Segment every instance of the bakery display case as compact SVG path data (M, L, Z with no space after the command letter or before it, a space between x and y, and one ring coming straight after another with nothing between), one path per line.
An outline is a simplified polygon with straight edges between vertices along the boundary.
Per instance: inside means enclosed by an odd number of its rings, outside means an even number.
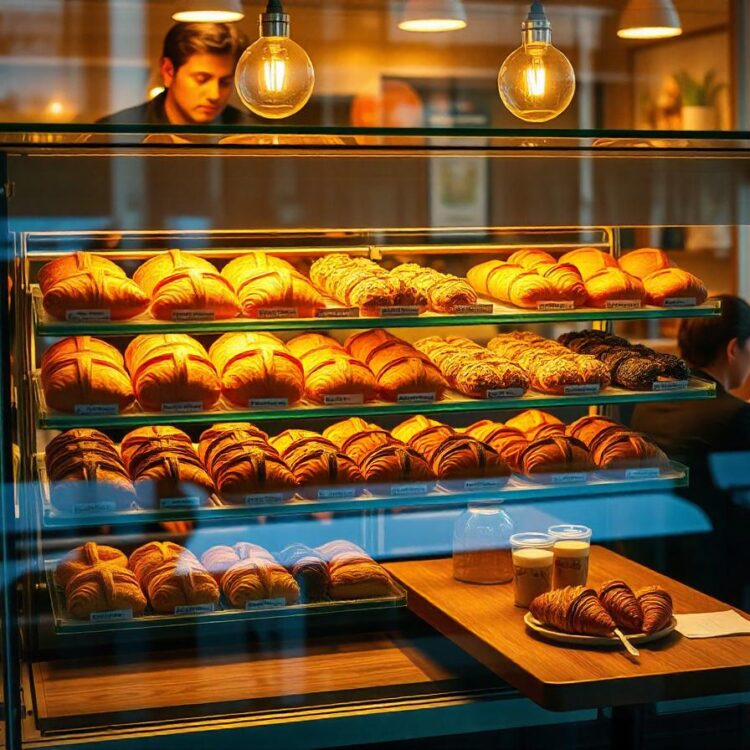
M524 532L543 518L576 524L647 497L653 515L638 519L647 528L690 482L690 468L626 425L629 405L714 399L716 384L692 373L682 359L640 342L665 322L720 314L704 282L658 249L637 249L638 232L702 226L740 227L748 223L749 143L734 136L704 140L536 133L523 135L289 131L281 141L258 130L146 133L99 128L83 134L61 127L44 143L6 132L0 142L9 306L4 312L4 516L6 541L19 574L5 594L6 680L17 726L30 746L100 737L105 729L132 747L167 747L175 733L194 743L211 731L222 743L300 741L315 712L321 747L341 730L349 743L430 735L422 716L449 717L458 705L475 707L472 720L458 719L455 732L593 720L583 709L553 717L502 682L473 652L459 650L416 605L398 567L452 554L453 525L468 508L507 513L509 528ZM477 165L483 219L441 204L441 164ZM169 673L181 674L190 694L134 698L134 685ZM614 543L634 533L615 524L598 542ZM377 714L381 737L366 734L364 716ZM386 721L397 705L407 717L398 731ZM94 646L103 654L98 667L87 652Z

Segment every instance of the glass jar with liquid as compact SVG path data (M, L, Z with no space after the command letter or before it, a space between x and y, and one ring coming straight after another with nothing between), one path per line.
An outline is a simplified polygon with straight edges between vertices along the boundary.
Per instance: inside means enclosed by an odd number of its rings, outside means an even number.
M455 579L463 582L479 584L498 584L510 582L513 577L512 560L510 548L510 538L514 531L513 524L509 516L496 505L470 505L466 511L459 516L454 525L453 550L453 574Z

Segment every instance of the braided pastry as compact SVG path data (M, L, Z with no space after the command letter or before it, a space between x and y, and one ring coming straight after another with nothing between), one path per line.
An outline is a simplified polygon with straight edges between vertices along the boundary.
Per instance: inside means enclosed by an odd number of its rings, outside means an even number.
M429 308L433 311L450 313L460 306L474 305L477 301L477 296L474 290L466 280L449 274L442 273L430 268L424 268L414 263L405 263L395 267L390 274L402 279L422 294L427 300Z
M627 631L640 633L643 625L643 613L636 597L632 590L623 580L613 580L605 583L599 588L598 595L600 601L617 625Z
M581 586L558 589L540 595L531 602L529 609L536 620L545 625L551 626L562 632L594 636L611 636L616 625L607 611L599 601L594 590Z
M673 612L673 604L671 596L667 591L657 586L643 587L636 591L635 595L643 613L643 632L649 634L660 631L670 624Z

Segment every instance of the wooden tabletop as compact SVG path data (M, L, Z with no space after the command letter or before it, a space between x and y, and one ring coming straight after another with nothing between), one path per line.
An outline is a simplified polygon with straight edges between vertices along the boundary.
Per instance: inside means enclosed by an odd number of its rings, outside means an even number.
M460 583L452 578L452 559L392 563L385 566L409 591L409 608L494 672L544 708L562 710L636 704L750 690L750 636L689 640L675 632L662 641L640 647L640 661L631 661L622 650L583 649L549 643L532 634L523 623L524 610L513 605L513 584L483 586ZM593 547L588 585L596 586L611 578L623 579L634 588L657 583L667 589L673 597L676 613L706 612L730 609L727 605L603 548Z

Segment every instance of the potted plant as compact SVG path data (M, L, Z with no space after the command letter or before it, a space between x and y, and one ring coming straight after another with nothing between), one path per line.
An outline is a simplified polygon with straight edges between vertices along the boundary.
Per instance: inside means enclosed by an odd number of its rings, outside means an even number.
M682 125L684 130L699 131L714 130L717 126L717 114L716 103L719 93L726 87L726 83L717 83L716 78L716 71L712 69L705 73L702 81L697 80L683 69L674 75L679 87L682 105Z

